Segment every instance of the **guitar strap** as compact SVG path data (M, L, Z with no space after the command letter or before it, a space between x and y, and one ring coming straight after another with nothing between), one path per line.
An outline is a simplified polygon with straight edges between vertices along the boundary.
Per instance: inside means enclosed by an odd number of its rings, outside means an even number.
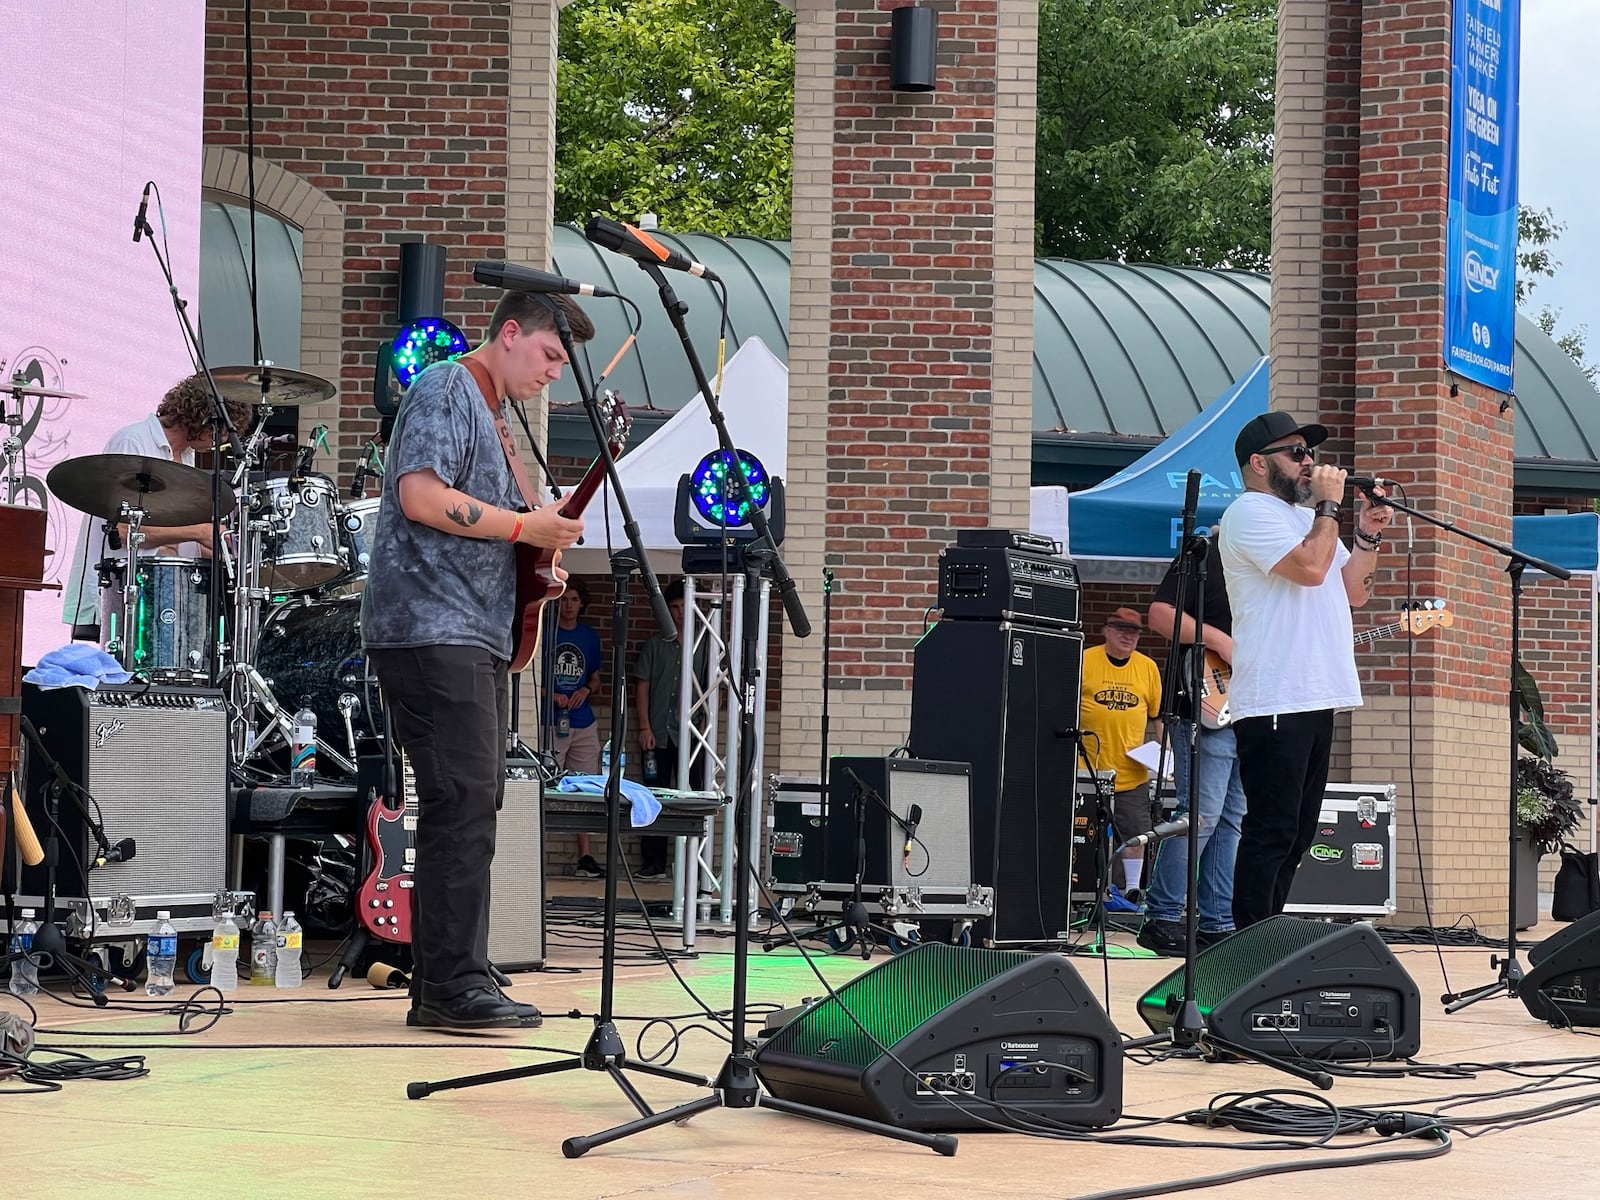
M538 499L504 414L503 407L485 367L468 354L458 360L472 375L490 412L510 470L528 511L539 507Z

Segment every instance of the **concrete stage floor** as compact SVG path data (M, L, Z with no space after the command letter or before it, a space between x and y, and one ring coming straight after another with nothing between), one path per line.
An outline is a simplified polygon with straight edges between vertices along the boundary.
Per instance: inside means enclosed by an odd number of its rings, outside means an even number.
M516 976L513 995L540 1004L547 1021L538 1031L454 1037L404 1027L405 996L374 991L358 978L329 993L324 966L290 1002L266 989L241 988L229 1013L203 1032L180 1036L165 1003L134 994L137 1012L83 1010L44 998L40 1025L91 1036L40 1035L46 1045L70 1045L93 1057L143 1052L151 1074L130 1082L71 1082L54 1094L0 1096L0 1195L10 1200L64 1197L479 1197L912 1197L922 1200L966 1200L991 1193L1063 1198L1282 1162L1436 1145L1357 1135L1350 1151L1243 1152L1224 1148L1240 1134L1173 1125L1146 1132L1212 1144L1214 1150L1055 1143L1014 1134L965 1133L955 1157L771 1112L718 1110L565 1160L560 1140L629 1120L634 1111L607 1077L582 1070L407 1100L406 1082L521 1065L582 1048L592 1024L564 1014L597 1007L600 981L597 934L565 924L552 932L548 971ZM1453 1152L1431 1160L1268 1177L1210 1191L1228 1197L1545 1195L1589 1189L1600 1166L1600 1112L1590 1108L1556 1120L1473 1139L1456 1135ZM1449 1063L1592 1056L1600 1069L1600 1040L1536 1023L1518 1001L1496 998L1449 1016L1440 1007L1441 966L1432 948L1398 947L1425 1000L1421 1061ZM1158 1117L1204 1106L1219 1092L1302 1086L1288 1077L1255 1065L1176 1060L1126 1067L1125 1112ZM616 1012L631 1053L641 1031L652 1052L669 1042L669 1026L643 1022L667 1016L687 1028L697 1007L638 931L629 931L618 976ZM1505 1088L1527 1080L1485 1071L1473 1079L1339 1080L1327 1098L1343 1106L1392 1105ZM789 1005L821 989L793 950L765 956L756 949L750 975L752 1004ZM1142 1034L1134 999L1171 967L1170 959L1111 958L1111 1015L1126 1034ZM710 935L681 971L710 1006L730 1005L731 940ZM702 1027L685 1031L675 1066L712 1073L722 1060L723 1045ZM1445 950L1450 983L1458 989L1493 979L1487 948ZM665 1107L705 1094L691 1087L635 1075L650 1103ZM863 969L859 958L823 955L820 965L835 987ZM1600 1083L1498 1104L1502 1110L1585 1093L1600 1100ZM1100 959L1074 960L1098 997L1103 986ZM1555 931L1546 918L1533 935Z

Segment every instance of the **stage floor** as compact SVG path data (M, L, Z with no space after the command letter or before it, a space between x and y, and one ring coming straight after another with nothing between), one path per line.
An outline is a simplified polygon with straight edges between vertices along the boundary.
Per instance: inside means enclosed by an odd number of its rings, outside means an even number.
M599 994L597 935L564 925L552 935L550 969L515 977L514 996L539 1003L547 1022L537 1031L454 1037L404 1027L404 994L375 992L358 978L329 993L324 967L289 1004L271 990L242 988L231 1012L205 1032L176 1036L177 1020L138 992L139 1013L84 1011L45 999L40 1025L90 1036L40 1035L45 1045L70 1045L91 1056L146 1053L150 1076L130 1082L71 1082L54 1094L0 1096L0 1193L10 1200L111 1195L122 1197L635 1196L825 1198L914 1194L920 1200L963 1200L998 1192L1061 1198L1284 1162L1435 1145L1362 1136L1340 1139L1347 1151L1246 1152L1224 1148L1240 1134L1175 1126L1147 1130L1159 1136L1215 1143L1215 1150L1054 1143L1011 1134L963 1134L955 1157L771 1112L718 1110L565 1160L560 1140L629 1120L634 1111L608 1078L582 1070L407 1100L406 1082L501 1069L580 1049L592 1025L568 1010L594 1011ZM1600 1112L1593 1110L1473 1140L1457 1134L1453 1151L1437 1159L1259 1178L1212 1193L1234 1197L1325 1197L1339 1192L1440 1197L1543 1194L1585 1188L1600 1154ZM1402 946L1397 951L1425 997L1421 1060L1445 1063L1600 1056L1600 1040L1535 1023L1519 1002L1498 997L1448 1017L1436 1001L1445 985L1434 950ZM1125 1112L1160 1117L1205 1105L1219 1092L1301 1087L1288 1077L1254 1065L1172 1060L1126 1067ZM663 963L647 961L645 936L628 932L615 1007L630 1051L642 1030L650 1051L667 1044L670 1030L645 1020L693 1013L696 1007ZM1394 1105L1507 1088L1519 1080L1485 1072L1474 1079L1339 1080L1327 1098L1343 1106ZM821 989L793 950L765 956L756 949L750 975L752 1004L791 1005ZM1135 997L1172 967L1170 959L1111 958L1111 1016L1126 1033L1144 1032L1133 1010ZM711 935L681 971L710 1006L730 1004L731 940ZM721 1061L723 1044L701 1028L685 1032L676 1066L712 1073ZM1450 983L1458 989L1491 979L1488 949L1444 951ZM705 1094L688 1086L632 1075L651 1104L665 1107ZM836 987L864 968L859 958L823 955L819 965ZM1078 968L1098 996L1103 986L1100 959L1078 958ZM1500 1107L1529 1107L1568 1093L1546 1094ZM1547 918L1533 934L1554 932Z

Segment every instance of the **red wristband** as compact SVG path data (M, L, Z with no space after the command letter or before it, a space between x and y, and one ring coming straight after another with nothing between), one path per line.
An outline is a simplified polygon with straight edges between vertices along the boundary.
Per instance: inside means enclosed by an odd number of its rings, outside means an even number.
M519 512L515 515L515 519L510 533L506 539L510 542L517 542L524 525L525 514Z

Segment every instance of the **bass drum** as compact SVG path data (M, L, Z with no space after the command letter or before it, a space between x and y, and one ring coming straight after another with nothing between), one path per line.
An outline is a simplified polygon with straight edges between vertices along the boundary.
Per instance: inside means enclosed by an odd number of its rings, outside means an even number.
M288 602L271 609L262 626L257 649L257 667L281 707L291 713L299 709L305 696L317 718L318 738L346 752L347 740L340 699L348 696L356 702L349 719L357 738L381 736L384 726L376 678L369 672L360 636L360 597L354 596L329 600L305 599Z

